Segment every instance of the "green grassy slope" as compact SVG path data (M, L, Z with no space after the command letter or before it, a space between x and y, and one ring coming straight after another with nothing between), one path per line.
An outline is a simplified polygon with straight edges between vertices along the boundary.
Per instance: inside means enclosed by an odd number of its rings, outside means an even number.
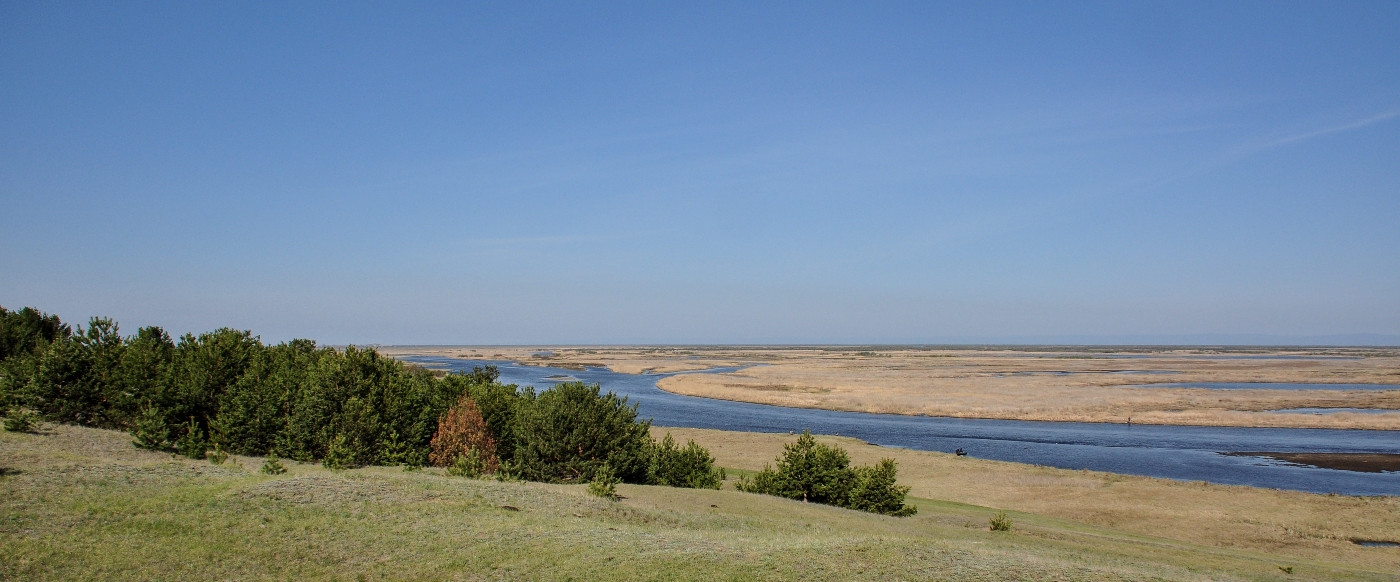
M1015 528L1010 534L987 532L989 508L919 499L920 515L905 520L737 492L622 486L623 501L614 503L586 496L584 487L450 478L432 470L410 473L386 467L336 472L288 462L289 474L272 477L255 472L262 459L234 458L239 465L218 466L133 449L124 433L48 425L41 434L0 434L0 578L17 580L82 579L404 579L873 580L1169 580L1394 579L1391 573L1350 570L1340 566L1288 560L1282 557L1204 547L1014 512Z

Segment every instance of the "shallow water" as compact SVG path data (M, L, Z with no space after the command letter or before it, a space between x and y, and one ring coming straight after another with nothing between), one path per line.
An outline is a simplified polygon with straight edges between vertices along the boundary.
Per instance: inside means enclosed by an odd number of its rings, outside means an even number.
M544 379L551 375L569 375L627 397L639 406L639 415L663 426L777 433L809 429L818 434L840 434L884 446L950 452L961 447L974 457L1058 467L1316 492L1358 495L1400 495L1400 473L1365 473L1298 466L1256 457L1230 457L1220 452L1252 451L1400 453L1400 431L1203 427L965 419L848 412L781 407L670 394L655 387L658 380L674 374L627 375L593 367L584 371L517 365L507 362L430 357L408 357L403 359L441 368L469 370L474 366L497 365L504 383L545 388L554 383ZM721 368L706 372L732 371L739 368Z
M1320 383L1282 383L1260 382L1182 382L1180 383L1163 383L1143 384L1132 386L1143 388L1196 388L1226 390L1251 390L1255 389L1278 390L1400 390L1400 385L1392 384L1342 384Z

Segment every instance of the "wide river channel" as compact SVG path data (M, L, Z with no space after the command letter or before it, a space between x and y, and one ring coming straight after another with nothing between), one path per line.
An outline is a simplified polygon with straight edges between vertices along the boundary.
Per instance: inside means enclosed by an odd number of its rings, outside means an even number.
M1227 451L1400 453L1400 431L1204 427L965 419L833 411L764 405L671 394L656 388L656 382L668 374L623 375L600 367L580 371L546 367L517 365L511 362L419 356L401 358L435 369L470 370L476 366L496 365L502 383L547 388L563 376L597 384L638 404L640 418L651 418L656 426L778 433L808 429L817 434L839 434L883 446L947 452L961 448L973 457L1074 469L1085 469L1165 478L1348 495L1400 495L1400 472L1370 473L1300 466L1258 457L1228 456ZM736 367L690 373L729 372Z

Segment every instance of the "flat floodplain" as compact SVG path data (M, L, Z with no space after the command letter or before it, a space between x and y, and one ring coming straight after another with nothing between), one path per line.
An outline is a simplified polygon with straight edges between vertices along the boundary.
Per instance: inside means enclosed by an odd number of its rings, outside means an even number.
M683 374L662 379L657 387L677 394L792 407L961 418L1215 426L1400 430L1400 348L1180 348L824 347L743 347L721 346L663 347L551 347L383 347L389 355L419 354L478 359L507 359L523 363L565 368L606 367L619 373L663 373L742 365L744 369L720 374ZM1280 411L1288 409L1338 409L1328 414L1299 414ZM1224 383L1234 389L1189 386L1203 383Z
M1394 580L1400 557L1390 546L1365 547L1335 536L1366 535L1365 541L1388 541L1397 512L1394 498L1350 498L1183 484L1170 491L1152 481L1021 466L964 459L922 452L928 460L901 459L901 481L916 487L917 517L893 518L747 493L622 485L617 504L586 496L585 487L454 478L431 468L417 473L386 467L335 471L291 462L286 475L259 475L260 458L235 456L222 466L133 449L126 433L47 424L36 434L0 434L0 578L32 580L266 579L827 580L1278 580ZM1038 492L1054 503L1118 488L1134 495L1173 494L1153 511L1184 502L1183 512L1220 513L1219 544L1180 540L1192 522L1176 523L1161 513L1148 522L1104 527L1090 522L1125 518L1112 498L1104 501L1105 517L1070 518L958 500L974 486L980 480L984 499ZM736 472L760 465L788 436L696 431L683 434L705 440ZM1015 524L1011 533L989 533L985 522L999 508L1007 509ZM1230 531L1272 532L1275 542L1254 535L1228 542ZM956 478L928 481L926 471L945 472ZM1320 515L1334 513L1330 531ZM858 463L869 453L851 449Z

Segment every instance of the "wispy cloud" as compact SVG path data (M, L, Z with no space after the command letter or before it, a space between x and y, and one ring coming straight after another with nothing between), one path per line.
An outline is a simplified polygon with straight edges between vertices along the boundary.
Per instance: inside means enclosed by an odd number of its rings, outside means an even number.
M1356 121L1275 138L1260 139L1238 145L1183 171L1151 182L1139 187L1130 189L1129 193L1146 193L1175 182L1192 177L1234 163L1265 151L1318 138L1323 136L1355 130L1400 118L1400 110L1392 110Z
M1394 110L1349 123L1297 134L1276 139L1257 145L1253 151L1258 151L1309 140L1326 135L1358 129L1392 120L1400 116L1400 110Z

